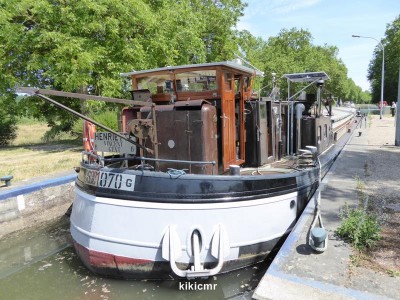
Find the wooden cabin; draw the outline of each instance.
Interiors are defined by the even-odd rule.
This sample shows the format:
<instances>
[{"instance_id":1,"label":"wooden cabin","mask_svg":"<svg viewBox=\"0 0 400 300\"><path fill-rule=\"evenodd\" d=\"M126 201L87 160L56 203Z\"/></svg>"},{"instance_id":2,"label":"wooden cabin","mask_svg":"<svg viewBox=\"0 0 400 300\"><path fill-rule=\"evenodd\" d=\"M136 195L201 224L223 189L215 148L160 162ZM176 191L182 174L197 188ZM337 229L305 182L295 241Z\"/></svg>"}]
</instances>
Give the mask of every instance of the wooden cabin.
<instances>
[{"instance_id":1,"label":"wooden cabin","mask_svg":"<svg viewBox=\"0 0 400 300\"><path fill-rule=\"evenodd\" d=\"M242 165L246 163L246 132L245 123L249 110L247 106L252 99L254 78L263 75L258 71L230 61L222 62L170 67L127 73L123 75L132 77L133 96L141 95L140 91L150 91L148 100L156 104L157 124L157 136L165 141L159 141L161 150L158 158L192 160L199 161L213 158L218 166L218 173L223 173L228 170L230 165ZM123 130L126 130L128 122L134 117L142 118L147 113L145 109L137 110L130 108L123 111ZM199 152L200 144L209 145L208 149ZM196 128L196 123L202 123L201 128ZM176 146L171 149L172 145Z\"/></svg>"},{"instance_id":2,"label":"wooden cabin","mask_svg":"<svg viewBox=\"0 0 400 300\"><path fill-rule=\"evenodd\" d=\"M288 101L274 101L270 98L252 97L254 82L257 76L263 76L261 72L230 61L223 62L167 67L121 74L132 79L132 95L134 100L146 101L154 104L153 108L145 107L125 108L122 113L122 129L125 133L141 126L141 132L151 132L147 139L140 133L139 142L150 149L154 149L153 157L160 160L155 166L163 172L169 168L184 169L193 174L222 174L228 171L231 165L237 165L243 167L257 167L279 159L287 154L293 154L295 148L289 140L295 138L293 126L287 125L293 122L293 106L288 105ZM302 136L305 143L317 142ZM290 77L291 80L306 80L302 77ZM152 118L153 122L144 121ZM146 154L141 150L141 156ZM166 162L161 160L175 160ZM147 124L145 129L143 124Z\"/></svg>"}]
</instances>

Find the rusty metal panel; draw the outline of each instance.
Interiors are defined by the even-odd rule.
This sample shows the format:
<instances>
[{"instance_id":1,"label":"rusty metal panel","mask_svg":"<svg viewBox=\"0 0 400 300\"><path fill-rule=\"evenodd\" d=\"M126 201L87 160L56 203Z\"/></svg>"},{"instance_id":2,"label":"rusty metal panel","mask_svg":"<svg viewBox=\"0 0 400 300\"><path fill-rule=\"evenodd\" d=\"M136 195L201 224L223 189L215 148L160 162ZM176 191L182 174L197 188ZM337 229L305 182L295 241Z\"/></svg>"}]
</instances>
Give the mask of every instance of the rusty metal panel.
<instances>
[{"instance_id":1,"label":"rusty metal panel","mask_svg":"<svg viewBox=\"0 0 400 300\"><path fill-rule=\"evenodd\" d=\"M188 160L187 153L187 140L185 132L186 126L186 118L184 112L177 113L175 110L157 111L157 131L159 139L159 159L184 160ZM187 169L187 165L175 163L160 162L159 166L161 171L166 171L170 168L179 169Z\"/></svg>"},{"instance_id":2,"label":"rusty metal panel","mask_svg":"<svg viewBox=\"0 0 400 300\"><path fill-rule=\"evenodd\" d=\"M251 102L246 102L246 109L250 112L246 116L246 161L246 165L255 167L267 163L268 159L268 144L267 135L268 131L267 124L267 118L266 101L255 101Z\"/></svg>"},{"instance_id":3,"label":"rusty metal panel","mask_svg":"<svg viewBox=\"0 0 400 300\"><path fill-rule=\"evenodd\" d=\"M217 172L218 168L217 131L217 115L216 108L210 104L202 105L201 114L201 120L200 120L193 124L194 129L198 129L198 131L201 131L201 140L196 139L196 135L191 145L196 146L200 142L202 146L202 153L199 153L199 159L201 156L203 161L215 161L214 174ZM195 167L196 173L201 174L212 174L212 165L200 165Z\"/></svg>"},{"instance_id":4,"label":"rusty metal panel","mask_svg":"<svg viewBox=\"0 0 400 300\"><path fill-rule=\"evenodd\" d=\"M213 161L217 162L217 126L216 109L212 105L199 103L198 107L192 105L186 109L180 105L179 108L171 111L157 111L157 131L159 139L159 157L162 159L167 159L193 161ZM159 166L161 171L167 171L169 167L180 170L185 169L187 173L202 174L212 174L212 165L178 163L160 162ZM214 173L217 171L217 165L214 169Z\"/></svg>"},{"instance_id":5,"label":"rusty metal panel","mask_svg":"<svg viewBox=\"0 0 400 300\"><path fill-rule=\"evenodd\" d=\"M122 132L127 132L128 130L128 123L132 120L137 119L137 113L139 110L139 108L133 108L127 107L122 109L121 120L122 124L121 125Z\"/></svg>"},{"instance_id":6,"label":"rusty metal panel","mask_svg":"<svg viewBox=\"0 0 400 300\"><path fill-rule=\"evenodd\" d=\"M301 121L301 148L303 148L303 149L307 146L316 146L316 137L315 122L315 118L307 117L308 118L303 118Z\"/></svg>"}]
</instances>

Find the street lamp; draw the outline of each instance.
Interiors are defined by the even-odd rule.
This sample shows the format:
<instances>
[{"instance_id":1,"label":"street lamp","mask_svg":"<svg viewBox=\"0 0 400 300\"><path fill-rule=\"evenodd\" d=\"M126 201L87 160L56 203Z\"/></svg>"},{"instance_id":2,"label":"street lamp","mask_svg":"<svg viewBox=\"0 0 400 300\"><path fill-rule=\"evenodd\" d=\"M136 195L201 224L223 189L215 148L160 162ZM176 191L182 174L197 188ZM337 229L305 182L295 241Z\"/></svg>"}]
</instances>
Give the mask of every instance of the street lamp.
<instances>
[{"instance_id":1,"label":"street lamp","mask_svg":"<svg viewBox=\"0 0 400 300\"><path fill-rule=\"evenodd\" d=\"M352 35L352 37L357 38L367 38L375 40L379 43L382 49L383 56L382 57L382 71L381 88L381 97L380 114L380 119L382 119L383 108L383 104L384 86L384 47L382 43L377 39L372 37L356 35Z\"/></svg>"}]
</instances>

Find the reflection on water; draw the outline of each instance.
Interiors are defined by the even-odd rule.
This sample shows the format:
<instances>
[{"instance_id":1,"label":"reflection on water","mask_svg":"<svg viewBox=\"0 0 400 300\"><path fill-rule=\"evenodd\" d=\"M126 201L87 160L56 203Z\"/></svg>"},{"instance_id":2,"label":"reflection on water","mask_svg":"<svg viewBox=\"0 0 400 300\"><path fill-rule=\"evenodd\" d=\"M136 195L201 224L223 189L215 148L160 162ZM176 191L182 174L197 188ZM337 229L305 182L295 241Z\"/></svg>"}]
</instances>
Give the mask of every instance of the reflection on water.
<instances>
[{"instance_id":1,"label":"reflection on water","mask_svg":"<svg viewBox=\"0 0 400 300\"><path fill-rule=\"evenodd\" d=\"M253 291L264 273L269 261L239 271L212 277L206 280L201 279L188 281L184 280L152 281L131 281L117 280L95 276L82 265L71 244L68 219L64 217L56 222L50 223L35 229L16 234L4 239L0 242L0 299L161 299L250 299ZM193 290L196 285L204 287L215 287L215 290L198 291Z\"/></svg>"}]
</instances>

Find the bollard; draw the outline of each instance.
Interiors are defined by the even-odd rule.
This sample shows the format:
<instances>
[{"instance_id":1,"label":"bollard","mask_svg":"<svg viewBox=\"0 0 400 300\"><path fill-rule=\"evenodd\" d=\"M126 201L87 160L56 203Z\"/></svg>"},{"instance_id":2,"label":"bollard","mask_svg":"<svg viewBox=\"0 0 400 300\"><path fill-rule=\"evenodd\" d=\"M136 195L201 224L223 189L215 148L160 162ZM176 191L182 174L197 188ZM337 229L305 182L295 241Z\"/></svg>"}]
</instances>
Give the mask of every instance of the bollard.
<instances>
[{"instance_id":1,"label":"bollard","mask_svg":"<svg viewBox=\"0 0 400 300\"><path fill-rule=\"evenodd\" d=\"M317 250L323 248L324 248L327 235L327 231L323 228L313 228L311 231L311 238L313 242L314 250L320 252L322 252ZM315 249L316 248L318 249Z\"/></svg>"},{"instance_id":2,"label":"bollard","mask_svg":"<svg viewBox=\"0 0 400 300\"><path fill-rule=\"evenodd\" d=\"M231 165L229 166L230 174L230 175L239 176L240 174L240 166L236 165Z\"/></svg>"},{"instance_id":3,"label":"bollard","mask_svg":"<svg viewBox=\"0 0 400 300\"><path fill-rule=\"evenodd\" d=\"M0 181L4 181L5 182L5 186L7 187L11 185L11 181L13 178L13 176L11 175L7 175L2 177L1 176Z\"/></svg>"}]
</instances>

